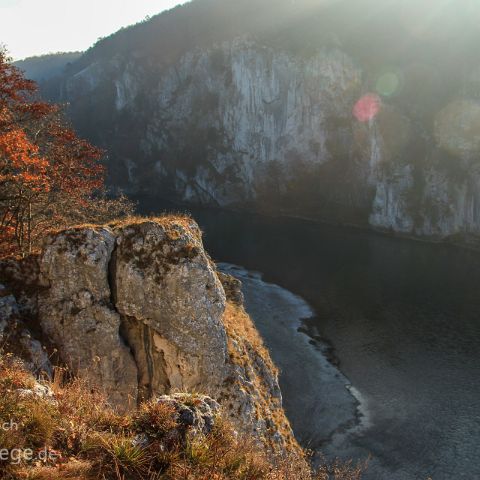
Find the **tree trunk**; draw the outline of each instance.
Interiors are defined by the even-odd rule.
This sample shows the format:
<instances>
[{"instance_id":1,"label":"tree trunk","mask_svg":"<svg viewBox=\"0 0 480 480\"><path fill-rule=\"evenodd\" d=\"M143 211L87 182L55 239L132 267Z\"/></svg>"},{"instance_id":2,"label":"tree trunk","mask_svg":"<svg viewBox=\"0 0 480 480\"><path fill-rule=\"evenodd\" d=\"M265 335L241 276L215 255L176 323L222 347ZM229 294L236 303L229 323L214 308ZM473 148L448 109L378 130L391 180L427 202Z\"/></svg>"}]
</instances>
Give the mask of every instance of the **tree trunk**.
<instances>
[{"instance_id":1,"label":"tree trunk","mask_svg":"<svg viewBox=\"0 0 480 480\"><path fill-rule=\"evenodd\" d=\"M29 200L28 205L28 216L27 231L28 249L28 253L31 254L32 252L32 237L31 233L32 225L32 204L31 200Z\"/></svg>"}]
</instances>

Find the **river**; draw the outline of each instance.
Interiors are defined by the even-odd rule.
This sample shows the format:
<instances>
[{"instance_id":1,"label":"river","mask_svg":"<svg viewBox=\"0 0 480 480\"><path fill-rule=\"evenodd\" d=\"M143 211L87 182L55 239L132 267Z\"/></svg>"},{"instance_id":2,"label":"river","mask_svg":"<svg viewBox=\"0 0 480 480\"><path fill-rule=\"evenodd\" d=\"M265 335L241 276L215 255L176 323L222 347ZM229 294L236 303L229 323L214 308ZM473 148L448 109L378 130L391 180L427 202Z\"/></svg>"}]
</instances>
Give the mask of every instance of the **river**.
<instances>
[{"instance_id":1,"label":"river","mask_svg":"<svg viewBox=\"0 0 480 480\"><path fill-rule=\"evenodd\" d=\"M244 277L247 306L282 372L280 380L287 412L297 436L304 445L322 452L328 458L338 457L362 460L371 455L370 466L364 478L368 480L427 480L479 479L480 472L480 253L439 244L430 244L394 238L354 229L335 227L294 219L270 217L194 208L192 213L203 229L205 246L215 261L238 265L237 276ZM142 198L142 212L160 212L165 204ZM290 337L286 339L274 322L292 316ZM258 293L262 291L271 296L263 307ZM279 287L293 296L275 294Z\"/></svg>"}]
</instances>

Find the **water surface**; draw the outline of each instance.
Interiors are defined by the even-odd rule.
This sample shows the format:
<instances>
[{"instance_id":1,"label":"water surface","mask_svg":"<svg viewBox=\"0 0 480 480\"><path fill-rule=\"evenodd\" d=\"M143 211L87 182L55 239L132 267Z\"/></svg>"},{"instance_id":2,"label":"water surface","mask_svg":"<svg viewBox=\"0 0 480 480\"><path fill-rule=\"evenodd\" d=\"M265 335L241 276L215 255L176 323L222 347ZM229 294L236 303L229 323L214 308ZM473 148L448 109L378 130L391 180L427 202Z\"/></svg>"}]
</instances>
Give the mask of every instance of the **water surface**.
<instances>
[{"instance_id":1,"label":"water surface","mask_svg":"<svg viewBox=\"0 0 480 480\"><path fill-rule=\"evenodd\" d=\"M331 341L342 373L362 401L363 412L368 418L361 428L343 429L329 437L321 430L316 437L308 436L328 456L337 455L361 459L371 453L373 460L366 479L396 480L425 479L430 476L433 480L480 479L480 254L444 245L435 245L393 238L356 230L334 227L298 220L194 209L193 213L205 233L205 245L214 260L241 265L248 270L261 271L267 281L277 284L302 297L315 312L315 317L304 322L311 335ZM306 374L304 382L284 394L288 409L302 409L302 398L319 389ZM337 415L346 406L341 403L321 407L325 414ZM305 438L305 427L290 414L294 429L300 438ZM161 210L159 204L142 201L144 211Z\"/></svg>"}]
</instances>

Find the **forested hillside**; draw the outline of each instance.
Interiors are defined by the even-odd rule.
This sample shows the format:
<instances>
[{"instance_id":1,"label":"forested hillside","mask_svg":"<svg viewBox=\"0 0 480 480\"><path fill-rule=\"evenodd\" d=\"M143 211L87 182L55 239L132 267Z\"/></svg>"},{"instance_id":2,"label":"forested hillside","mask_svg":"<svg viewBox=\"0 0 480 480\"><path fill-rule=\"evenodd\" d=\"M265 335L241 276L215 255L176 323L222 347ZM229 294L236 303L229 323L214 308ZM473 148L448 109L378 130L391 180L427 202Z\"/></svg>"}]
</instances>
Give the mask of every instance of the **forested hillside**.
<instances>
[{"instance_id":1,"label":"forested hillside","mask_svg":"<svg viewBox=\"0 0 480 480\"><path fill-rule=\"evenodd\" d=\"M83 56L81 52L68 52L66 53L60 52L39 56L31 57L15 62L15 65L24 72L29 79L39 82L39 81L43 82L64 73L66 66Z\"/></svg>"}]
</instances>

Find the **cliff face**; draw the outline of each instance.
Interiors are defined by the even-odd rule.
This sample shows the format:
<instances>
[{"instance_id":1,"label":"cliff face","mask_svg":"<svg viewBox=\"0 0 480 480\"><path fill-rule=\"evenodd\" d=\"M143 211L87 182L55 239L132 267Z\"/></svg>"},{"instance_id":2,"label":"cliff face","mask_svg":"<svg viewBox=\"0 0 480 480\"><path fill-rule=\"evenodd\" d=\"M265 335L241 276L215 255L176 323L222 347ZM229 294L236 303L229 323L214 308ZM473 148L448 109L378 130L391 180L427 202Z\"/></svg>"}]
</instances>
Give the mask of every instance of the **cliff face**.
<instances>
[{"instance_id":1,"label":"cliff face","mask_svg":"<svg viewBox=\"0 0 480 480\"><path fill-rule=\"evenodd\" d=\"M186 54L151 81L154 69L135 59L118 56L106 62L94 63L67 79L64 86L65 96L72 104L72 116L79 125L84 121L86 97L98 99L98 105L112 121L108 129L115 132L115 139L100 126L95 127L101 139L112 148L112 161L109 167L112 182L131 191L158 192L185 202L225 206L271 206L280 210L290 203L297 212L326 214L332 201L360 202L359 208L368 208L371 201L368 180L370 173L347 161L337 166L335 160L340 154L347 159L353 156L355 145L351 108L361 91L361 72L350 57L339 49L323 49L309 59L297 58L242 37L208 49L196 49ZM340 172L345 167L349 183L358 180L362 192L336 191L328 185ZM328 190L320 200L312 197L312 190L318 192L317 186L312 184L312 175ZM109 88L109 101L96 96ZM368 147L364 148L365 162L370 163Z\"/></svg>"},{"instance_id":2,"label":"cliff face","mask_svg":"<svg viewBox=\"0 0 480 480\"><path fill-rule=\"evenodd\" d=\"M456 235L478 235L480 227L479 199L480 107L479 64L475 49L480 8L443 6L434 19L416 2L391 2L380 11L368 0L353 2L268 2L198 0L101 41L70 68L58 86L59 99L70 102L70 116L81 132L109 149L110 182L131 192L147 192L191 203L264 210L366 226L404 234L440 238Z\"/></svg>"},{"instance_id":3,"label":"cliff face","mask_svg":"<svg viewBox=\"0 0 480 480\"><path fill-rule=\"evenodd\" d=\"M132 409L140 402L156 396L178 392L197 392L209 395L220 402L238 430L253 435L271 449L280 450L296 444L283 410L276 370L259 336L242 307L240 285L234 280L222 274L227 295L214 265L204 251L198 226L191 219L166 217L161 219L133 221L106 227L85 226L60 232L49 237L38 259L36 311L42 334L56 346L60 357L74 372L106 392L110 401L122 409Z\"/></svg>"}]
</instances>

